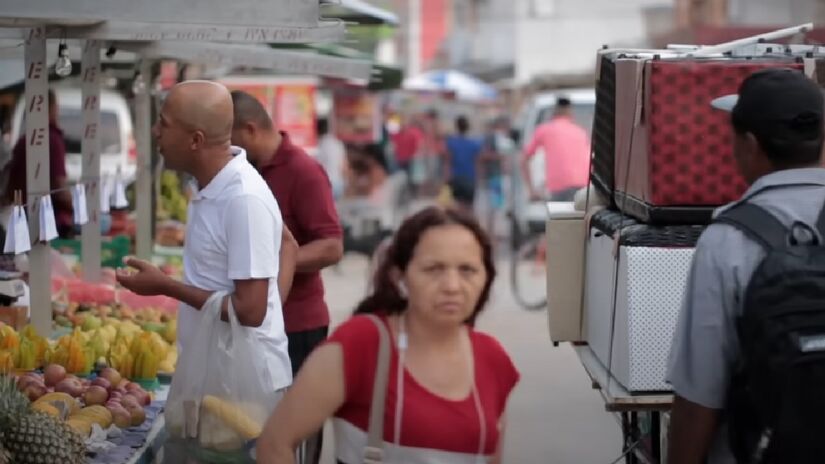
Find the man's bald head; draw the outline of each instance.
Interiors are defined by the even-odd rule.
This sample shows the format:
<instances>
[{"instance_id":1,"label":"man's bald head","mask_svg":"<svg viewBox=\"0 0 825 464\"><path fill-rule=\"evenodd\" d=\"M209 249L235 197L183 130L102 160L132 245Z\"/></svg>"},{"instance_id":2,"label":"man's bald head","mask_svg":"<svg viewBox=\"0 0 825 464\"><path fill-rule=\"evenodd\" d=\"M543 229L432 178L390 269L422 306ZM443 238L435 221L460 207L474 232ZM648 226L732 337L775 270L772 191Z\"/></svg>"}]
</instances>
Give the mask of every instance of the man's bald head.
<instances>
[{"instance_id":1,"label":"man's bald head","mask_svg":"<svg viewBox=\"0 0 825 464\"><path fill-rule=\"evenodd\" d=\"M201 131L204 136L206 145L221 145L228 144L231 138L233 119L233 107L232 98L229 92L222 84L206 81L188 81L175 85L167 97L164 106L164 116L172 119L193 131Z\"/></svg>"}]
</instances>

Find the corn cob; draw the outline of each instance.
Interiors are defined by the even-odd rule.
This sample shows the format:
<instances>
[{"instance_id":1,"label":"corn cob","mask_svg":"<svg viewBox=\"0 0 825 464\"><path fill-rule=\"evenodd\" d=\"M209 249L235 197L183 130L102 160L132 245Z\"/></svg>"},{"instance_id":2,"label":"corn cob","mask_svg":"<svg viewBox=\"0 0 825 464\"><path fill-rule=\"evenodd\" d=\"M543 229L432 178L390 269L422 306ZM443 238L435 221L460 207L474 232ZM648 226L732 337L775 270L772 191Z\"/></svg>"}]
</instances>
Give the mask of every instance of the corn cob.
<instances>
[{"instance_id":1,"label":"corn cob","mask_svg":"<svg viewBox=\"0 0 825 464\"><path fill-rule=\"evenodd\" d=\"M262 426L247 415L237 407L229 403L214 396L206 395L201 402L206 411L212 414L223 421L227 426L239 434L246 440L250 440L259 437L262 431Z\"/></svg>"}]
</instances>

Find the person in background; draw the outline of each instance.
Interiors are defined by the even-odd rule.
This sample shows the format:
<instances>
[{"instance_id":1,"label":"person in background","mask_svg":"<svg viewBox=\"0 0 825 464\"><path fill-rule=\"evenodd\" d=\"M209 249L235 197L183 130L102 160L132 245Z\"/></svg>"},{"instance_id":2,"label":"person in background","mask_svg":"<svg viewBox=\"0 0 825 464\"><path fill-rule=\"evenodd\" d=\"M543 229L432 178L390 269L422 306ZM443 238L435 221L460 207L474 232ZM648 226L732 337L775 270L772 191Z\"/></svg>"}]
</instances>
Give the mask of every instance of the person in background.
<instances>
[{"instance_id":1,"label":"person in background","mask_svg":"<svg viewBox=\"0 0 825 464\"><path fill-rule=\"evenodd\" d=\"M466 212L429 207L404 221L386 251L374 276L373 292L356 308L356 315L338 327L328 342L313 353L292 388L269 419L258 442L257 461L264 464L292 464L297 443L322 425L328 417L334 416L337 463L361 464L364 456L379 346L379 323L390 333L392 346L389 382L384 406L383 463L441 464L478 462L501 463L507 401L520 375L498 340L473 328L489 297L496 273L491 243L477 222Z\"/></svg>"},{"instance_id":2,"label":"person in background","mask_svg":"<svg viewBox=\"0 0 825 464\"><path fill-rule=\"evenodd\" d=\"M471 211L473 207L477 179L476 175L478 159L482 150L481 143L468 135L470 128L469 122L465 116L459 116L455 122L456 134L448 137L445 142L450 161L449 168L449 183L454 200L466 210Z\"/></svg>"},{"instance_id":3,"label":"person in background","mask_svg":"<svg viewBox=\"0 0 825 464\"><path fill-rule=\"evenodd\" d=\"M407 181L410 186L414 186L413 177L413 161L418 155L422 147L424 135L419 126L409 116L401 118L401 124L397 131L391 135L392 144L394 148L395 160L399 168L405 172L407 177Z\"/></svg>"},{"instance_id":4,"label":"person in background","mask_svg":"<svg viewBox=\"0 0 825 464\"><path fill-rule=\"evenodd\" d=\"M347 194L352 196L365 197L371 197L376 200L375 196L386 182L388 175L387 163L383 152L379 144L369 144L358 146L352 145L348 147L349 158L351 166Z\"/></svg>"},{"instance_id":5,"label":"person in background","mask_svg":"<svg viewBox=\"0 0 825 464\"><path fill-rule=\"evenodd\" d=\"M568 98L560 97L557 101L555 112L551 120L538 126L526 147L521 164L522 173L531 199L538 200L549 196L552 201L572 201L576 191L587 185L589 177L590 143L588 139L587 131L574 121L571 102ZM540 191L534 184L530 169L530 160L540 147L544 153L546 174L544 191Z\"/></svg>"},{"instance_id":6,"label":"person in background","mask_svg":"<svg viewBox=\"0 0 825 464\"><path fill-rule=\"evenodd\" d=\"M279 274L278 259L283 222L276 201L263 179L247 161L244 151L231 145L233 113L231 95L221 84L205 81L187 81L174 86L166 98L153 131L167 168L188 173L197 181L197 191L189 205L184 255L184 274L182 282L169 277L154 265L137 259L127 259L126 264L134 270L118 269L117 281L124 287L140 295L165 295L182 302L178 315L178 341L182 360L190 348L202 316L201 309L215 291L229 292L222 305L221 320L228 321L227 301L231 299L237 318L247 335L256 341L256 357L244 360L269 379L271 391L279 397L282 391L291 384L292 376L276 278ZM186 447L171 444L165 462L188 462Z\"/></svg>"},{"instance_id":7,"label":"person in background","mask_svg":"<svg viewBox=\"0 0 825 464\"><path fill-rule=\"evenodd\" d=\"M478 159L478 176L482 183L482 190L485 196L485 205L487 221L487 231L493 237L496 215L504 206L504 173L510 170L509 163L515 150L515 144L509 135L510 127L509 121L506 117L502 116L495 119L490 125L490 130L483 143L481 154Z\"/></svg>"},{"instance_id":8,"label":"person in background","mask_svg":"<svg viewBox=\"0 0 825 464\"><path fill-rule=\"evenodd\" d=\"M786 69L768 69L753 74L743 81L737 96L727 96L713 101L714 108L731 112L734 156L743 177L750 186L739 201L721 208L714 215L723 217L741 207L758 206L775 218L775 226L760 215L761 228L750 234L728 222L716 222L707 227L697 243L671 348L667 379L674 389L675 397L670 426L668 462L675 464L729 464L749 462L798 463L803 461L773 456L752 460L754 449L744 451L730 446L749 433L750 420L732 421L736 403L747 405L757 419L780 409L774 405L754 409L744 387L769 389L752 382L752 377L740 369L744 366L743 337L749 336L766 354L750 352L752 358L770 358L773 365L783 372L790 359L772 350L780 341L794 346L793 352L805 353L801 340L812 326L793 326L780 309L800 302L793 301L782 308L775 302L749 301L754 287L765 295L765 287L790 282L811 282L813 277L790 265L781 282L755 278L767 252L754 235L766 234L778 227L790 229L799 226L817 237L819 215L825 203L825 171L822 167L822 150L825 137L822 88L799 71ZM752 334L763 334L745 312L771 314L770 323L777 329L770 340L757 340ZM784 393L777 401L804 391L799 371L789 371ZM792 255L798 247L810 269L817 269L813 254L806 250L814 247L801 245L781 251ZM775 429L754 440L754 446L769 445L771 435L787 438L788 430ZM821 439L823 429L820 422L814 428L807 421L806 434L792 433L800 438ZM792 306L788 311L809 308L821 317L822 307ZM821 364L809 363L810 372L821 372ZM822 402L803 405L821 412ZM777 301L788 295L773 287ZM790 405L779 414L794 414L794 406ZM824 456L818 455L803 462L821 462ZM822 388L821 382L803 386L810 389ZM790 330L794 332L793 342L785 341ZM800 290L800 301L812 298Z\"/></svg>"},{"instance_id":9,"label":"person in background","mask_svg":"<svg viewBox=\"0 0 825 464\"><path fill-rule=\"evenodd\" d=\"M319 138L317 155L317 159L324 168L330 180L334 198L337 199L343 194L345 186L344 181L347 169L347 158L345 146L329 129L328 119L320 117L317 121L317 130Z\"/></svg>"},{"instance_id":10,"label":"person in background","mask_svg":"<svg viewBox=\"0 0 825 464\"><path fill-rule=\"evenodd\" d=\"M416 159L416 169L419 173L418 177L422 180L420 184L420 193L427 195L438 194L442 188L450 180L450 155L447 149L445 137L441 129L438 112L434 109L430 109L420 119L421 128L424 135L420 151Z\"/></svg>"},{"instance_id":11,"label":"person in background","mask_svg":"<svg viewBox=\"0 0 825 464\"><path fill-rule=\"evenodd\" d=\"M66 167L66 151L64 134L58 125L59 109L57 100L53 91L49 90L48 94L49 144L49 167L50 191L59 190L51 195L58 235L62 238L70 238L74 236L72 195L68 189ZM7 169L8 181L5 196L6 204L12 204L15 191L21 191L23 195L23 201L26 202L27 187L26 146L26 134L24 130L13 149L11 160L4 169Z\"/></svg>"},{"instance_id":12,"label":"person in background","mask_svg":"<svg viewBox=\"0 0 825 464\"><path fill-rule=\"evenodd\" d=\"M284 318L293 373L297 373L315 347L326 339L330 318L324 298L324 289L320 271L339 262L343 255L343 230L336 211L330 182L322 166L302 149L292 143L287 132L278 131L262 104L254 97L242 91L235 91L231 93L234 106L234 124L231 140L247 150L249 161L257 168L274 194L282 211L285 223L294 236L299 246L295 273L292 288L284 306ZM322 436L320 429L305 445L306 463L317 463L320 459Z\"/></svg>"}]
</instances>

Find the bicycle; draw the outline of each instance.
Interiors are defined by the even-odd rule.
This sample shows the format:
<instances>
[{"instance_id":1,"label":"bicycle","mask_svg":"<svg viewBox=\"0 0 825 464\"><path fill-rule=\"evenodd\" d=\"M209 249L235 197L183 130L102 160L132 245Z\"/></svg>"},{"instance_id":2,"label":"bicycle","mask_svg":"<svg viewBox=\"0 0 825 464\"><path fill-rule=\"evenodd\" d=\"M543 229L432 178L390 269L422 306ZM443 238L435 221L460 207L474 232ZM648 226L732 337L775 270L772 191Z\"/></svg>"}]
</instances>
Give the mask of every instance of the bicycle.
<instances>
[{"instance_id":1,"label":"bicycle","mask_svg":"<svg viewBox=\"0 0 825 464\"><path fill-rule=\"evenodd\" d=\"M512 248L510 264L511 291L516 302L526 310L537 311L545 309L547 304L546 287L546 244L544 231L545 221L534 215L526 220L523 226L511 211L508 215L511 225Z\"/></svg>"}]
</instances>

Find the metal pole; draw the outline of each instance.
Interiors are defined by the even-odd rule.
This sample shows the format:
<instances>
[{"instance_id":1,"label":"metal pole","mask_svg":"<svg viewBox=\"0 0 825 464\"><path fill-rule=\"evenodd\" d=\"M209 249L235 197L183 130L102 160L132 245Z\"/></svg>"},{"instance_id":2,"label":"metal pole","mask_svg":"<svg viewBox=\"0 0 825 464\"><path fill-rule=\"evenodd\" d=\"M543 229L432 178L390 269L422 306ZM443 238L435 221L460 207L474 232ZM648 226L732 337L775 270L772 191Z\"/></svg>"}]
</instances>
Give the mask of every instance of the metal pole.
<instances>
[{"instance_id":1,"label":"metal pole","mask_svg":"<svg viewBox=\"0 0 825 464\"><path fill-rule=\"evenodd\" d=\"M50 191L49 111L48 86L48 71L46 59L46 43L45 26L36 26L29 30L25 45L25 65L26 69L25 88L26 114L26 166L28 214L32 237L39 237L39 198L36 194ZM31 293L30 303L31 321L36 330L45 337L49 337L52 333L50 248L48 243L36 242L29 254L29 281Z\"/></svg>"},{"instance_id":2,"label":"metal pole","mask_svg":"<svg viewBox=\"0 0 825 464\"><path fill-rule=\"evenodd\" d=\"M101 175L100 162L100 140L97 134L100 118L100 41L94 40L85 41L82 59L82 86L83 116L84 126L82 144L81 178L87 189L88 223L82 226L82 262L84 279L91 282L101 281L101 243L100 210Z\"/></svg>"},{"instance_id":3,"label":"metal pole","mask_svg":"<svg viewBox=\"0 0 825 464\"><path fill-rule=\"evenodd\" d=\"M417 76L421 71L421 43L422 33L421 14L422 0L408 0L407 31L408 51L408 55L407 59L408 67L407 71L409 76Z\"/></svg>"},{"instance_id":4,"label":"metal pole","mask_svg":"<svg viewBox=\"0 0 825 464\"><path fill-rule=\"evenodd\" d=\"M152 256L152 181L151 158L151 101L152 63L145 59L140 66L140 74L147 84L145 90L135 95L136 131L136 140L138 153L136 183L136 205L137 219L136 242L136 254L141 259L150 260Z\"/></svg>"}]
</instances>

